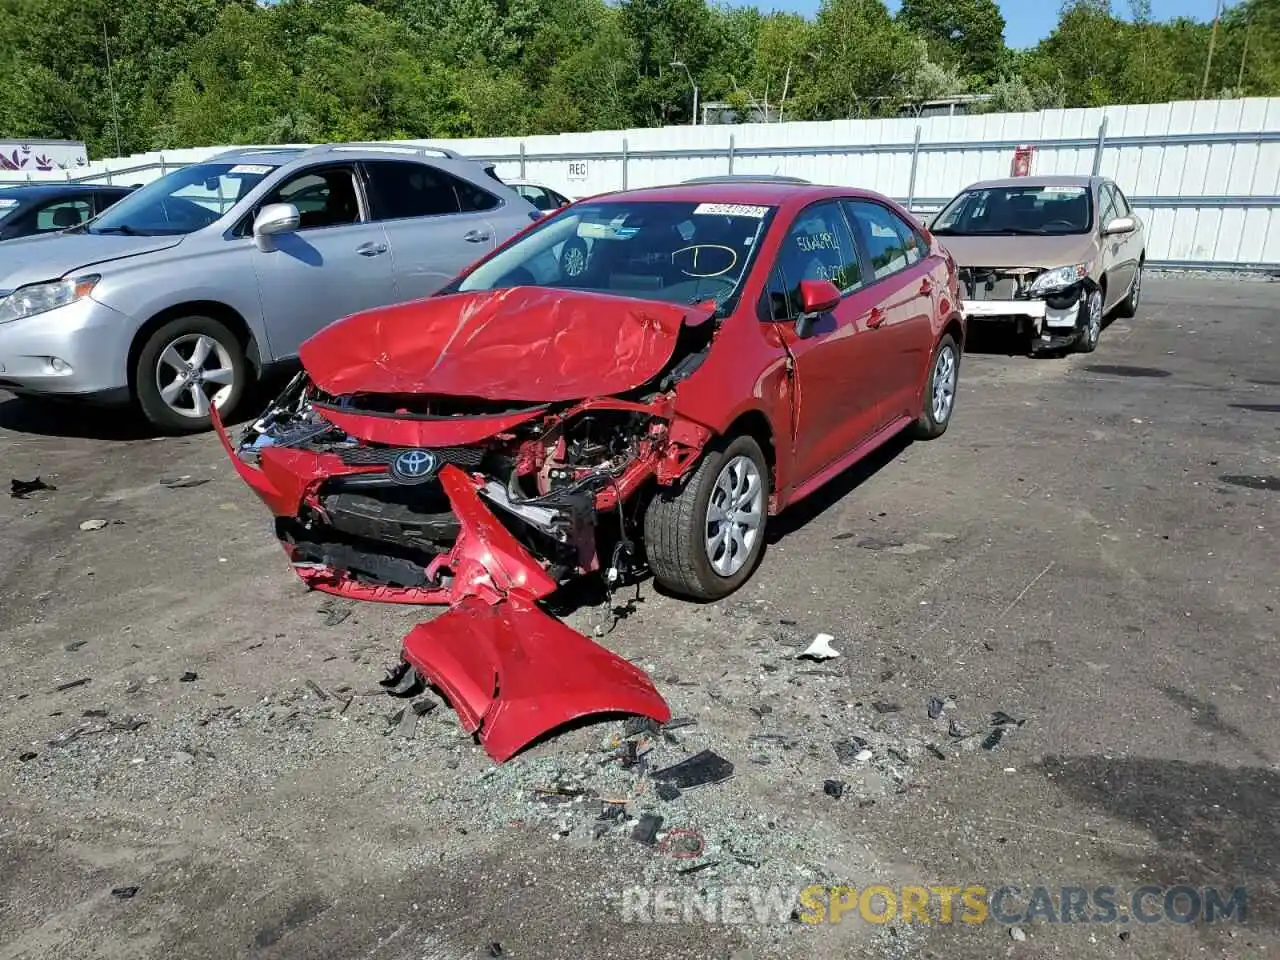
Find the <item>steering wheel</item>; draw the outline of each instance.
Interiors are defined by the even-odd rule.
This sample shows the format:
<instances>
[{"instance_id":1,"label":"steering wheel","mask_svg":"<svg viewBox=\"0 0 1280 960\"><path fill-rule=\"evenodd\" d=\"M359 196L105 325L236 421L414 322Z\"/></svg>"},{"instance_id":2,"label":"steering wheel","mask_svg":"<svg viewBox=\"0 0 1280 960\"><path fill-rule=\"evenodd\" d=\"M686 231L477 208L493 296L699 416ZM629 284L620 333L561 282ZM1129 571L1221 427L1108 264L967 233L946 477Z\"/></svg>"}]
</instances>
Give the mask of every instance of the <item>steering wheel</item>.
<instances>
[{"instance_id":1,"label":"steering wheel","mask_svg":"<svg viewBox=\"0 0 1280 960\"><path fill-rule=\"evenodd\" d=\"M1069 220L1065 219L1054 219L1043 224L1042 229L1046 229L1049 227L1056 225L1061 225L1071 229L1076 227L1076 224Z\"/></svg>"}]
</instances>

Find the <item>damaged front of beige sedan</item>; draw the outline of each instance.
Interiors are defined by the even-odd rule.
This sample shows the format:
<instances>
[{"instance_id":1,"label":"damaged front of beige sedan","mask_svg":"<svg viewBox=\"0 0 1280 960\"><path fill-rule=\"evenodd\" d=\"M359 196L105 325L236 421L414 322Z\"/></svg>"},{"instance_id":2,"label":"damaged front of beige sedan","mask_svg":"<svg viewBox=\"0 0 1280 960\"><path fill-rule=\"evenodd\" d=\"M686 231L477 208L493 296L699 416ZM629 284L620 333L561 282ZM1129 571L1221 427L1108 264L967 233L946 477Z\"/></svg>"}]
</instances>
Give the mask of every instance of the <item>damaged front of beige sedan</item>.
<instances>
[{"instance_id":1,"label":"damaged front of beige sedan","mask_svg":"<svg viewBox=\"0 0 1280 960\"><path fill-rule=\"evenodd\" d=\"M958 265L965 315L973 325L1009 324L1030 351L1071 350L1094 352L1107 321L1112 316L1132 317L1138 310L1146 251L1145 226L1115 183L1100 177L1023 177L973 184L955 197L932 222L932 228Z\"/></svg>"}]
</instances>

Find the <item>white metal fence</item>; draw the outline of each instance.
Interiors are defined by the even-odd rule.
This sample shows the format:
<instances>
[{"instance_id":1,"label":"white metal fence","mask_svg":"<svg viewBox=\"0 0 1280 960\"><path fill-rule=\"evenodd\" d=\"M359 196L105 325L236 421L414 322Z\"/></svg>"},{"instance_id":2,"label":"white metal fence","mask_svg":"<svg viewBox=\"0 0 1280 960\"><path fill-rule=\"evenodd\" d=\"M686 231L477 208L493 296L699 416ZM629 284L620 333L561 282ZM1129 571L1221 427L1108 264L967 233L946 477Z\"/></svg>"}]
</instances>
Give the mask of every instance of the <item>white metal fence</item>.
<instances>
[{"instance_id":1,"label":"white metal fence","mask_svg":"<svg viewBox=\"0 0 1280 960\"><path fill-rule=\"evenodd\" d=\"M1147 221L1150 261L1170 266L1232 270L1280 270L1280 97L956 117L673 127L516 138L420 141L496 162L501 177L536 179L572 196L677 182L693 177L729 173L787 174L822 183L867 187L896 198L920 213L933 211L970 182L1008 175L1016 148L1033 146L1033 174L1100 174L1115 178ZM33 174L31 180L139 183L227 148L216 147L152 153L92 163L75 174Z\"/></svg>"}]
</instances>

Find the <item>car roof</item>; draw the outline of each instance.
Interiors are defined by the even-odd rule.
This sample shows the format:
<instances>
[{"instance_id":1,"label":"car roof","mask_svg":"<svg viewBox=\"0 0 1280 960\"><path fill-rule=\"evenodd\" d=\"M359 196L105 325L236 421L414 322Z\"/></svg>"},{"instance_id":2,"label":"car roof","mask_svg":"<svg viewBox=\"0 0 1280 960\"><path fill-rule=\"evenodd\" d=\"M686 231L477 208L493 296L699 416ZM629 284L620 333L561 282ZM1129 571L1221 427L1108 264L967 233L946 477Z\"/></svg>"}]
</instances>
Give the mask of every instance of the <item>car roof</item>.
<instances>
[{"instance_id":1,"label":"car roof","mask_svg":"<svg viewBox=\"0 0 1280 960\"><path fill-rule=\"evenodd\" d=\"M1086 188L1107 182L1107 178L1081 175L1056 175L1052 176L1030 176L996 179L978 182L970 185L966 190L983 189L993 189L1023 186L1073 186Z\"/></svg>"},{"instance_id":2,"label":"car roof","mask_svg":"<svg viewBox=\"0 0 1280 960\"><path fill-rule=\"evenodd\" d=\"M131 191L130 187L82 183L33 183L14 185L0 185L0 193L19 196L23 199L39 199L69 194L80 194L88 190L127 193Z\"/></svg>"},{"instance_id":3,"label":"car roof","mask_svg":"<svg viewBox=\"0 0 1280 960\"><path fill-rule=\"evenodd\" d=\"M616 200L624 198L642 201L696 202L750 204L774 206L799 206L818 200L836 196L875 199L882 199L878 193L858 188L770 181L717 182L685 183L601 194L590 199L597 201Z\"/></svg>"}]
</instances>

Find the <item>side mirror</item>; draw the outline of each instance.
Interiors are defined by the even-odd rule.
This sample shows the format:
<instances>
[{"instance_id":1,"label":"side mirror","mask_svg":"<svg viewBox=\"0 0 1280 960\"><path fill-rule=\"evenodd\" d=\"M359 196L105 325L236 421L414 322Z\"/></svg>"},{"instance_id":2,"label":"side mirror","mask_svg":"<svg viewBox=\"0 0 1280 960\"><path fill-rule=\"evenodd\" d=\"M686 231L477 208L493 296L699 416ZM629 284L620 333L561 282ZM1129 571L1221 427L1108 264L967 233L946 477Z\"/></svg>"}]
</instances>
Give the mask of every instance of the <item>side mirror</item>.
<instances>
[{"instance_id":1,"label":"side mirror","mask_svg":"<svg viewBox=\"0 0 1280 960\"><path fill-rule=\"evenodd\" d=\"M1103 232L1106 236L1131 233L1135 231L1137 227L1136 220L1130 216L1126 216L1113 219L1105 225Z\"/></svg>"},{"instance_id":2,"label":"side mirror","mask_svg":"<svg viewBox=\"0 0 1280 960\"><path fill-rule=\"evenodd\" d=\"M803 339L809 336L817 318L835 308L841 300L840 290L829 280L800 280L799 287L801 314L795 321L795 328L797 336Z\"/></svg>"},{"instance_id":3,"label":"side mirror","mask_svg":"<svg viewBox=\"0 0 1280 960\"><path fill-rule=\"evenodd\" d=\"M254 238L260 249L267 250L271 248L271 238L296 231L300 225L300 214L296 206L286 203L268 204L259 210L254 220L253 229Z\"/></svg>"},{"instance_id":4,"label":"side mirror","mask_svg":"<svg viewBox=\"0 0 1280 960\"><path fill-rule=\"evenodd\" d=\"M839 304L841 297L839 289L831 282L827 280L801 280L799 286L802 311L806 314L819 314L828 312L833 309Z\"/></svg>"}]
</instances>

